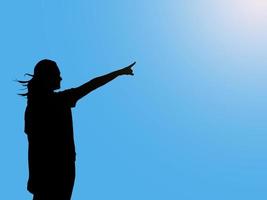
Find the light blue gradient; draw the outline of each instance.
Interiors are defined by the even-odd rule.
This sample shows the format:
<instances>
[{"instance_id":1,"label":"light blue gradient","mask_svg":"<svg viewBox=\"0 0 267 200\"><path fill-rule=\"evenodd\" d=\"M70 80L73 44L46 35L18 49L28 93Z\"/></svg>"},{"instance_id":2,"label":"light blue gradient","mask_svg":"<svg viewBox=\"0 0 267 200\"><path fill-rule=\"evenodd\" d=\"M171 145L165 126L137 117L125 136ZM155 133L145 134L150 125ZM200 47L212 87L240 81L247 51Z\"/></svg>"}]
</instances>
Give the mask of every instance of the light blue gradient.
<instances>
[{"instance_id":1,"label":"light blue gradient","mask_svg":"<svg viewBox=\"0 0 267 200\"><path fill-rule=\"evenodd\" d=\"M26 191L27 171L27 141L23 131L23 116L26 100L16 95L21 87L13 79L28 79L22 74L31 73L36 62L44 58L54 59L58 64L63 78L62 89L78 86L87 80L119 68L136 61L135 77L121 77L81 100L73 111L77 157L77 176L72 200L227 200L263 200L267 199L266 183L267 177L267 95L266 91L267 79L267 16L267 4L260 0L202 0L190 1L182 0L110 1L94 0L90 1L82 0L28 0L20 1L10 0L1 2L0 11L1 37L1 97L0 172L0 199L10 199L14 200L31 199L31 195Z\"/></svg>"}]
</instances>

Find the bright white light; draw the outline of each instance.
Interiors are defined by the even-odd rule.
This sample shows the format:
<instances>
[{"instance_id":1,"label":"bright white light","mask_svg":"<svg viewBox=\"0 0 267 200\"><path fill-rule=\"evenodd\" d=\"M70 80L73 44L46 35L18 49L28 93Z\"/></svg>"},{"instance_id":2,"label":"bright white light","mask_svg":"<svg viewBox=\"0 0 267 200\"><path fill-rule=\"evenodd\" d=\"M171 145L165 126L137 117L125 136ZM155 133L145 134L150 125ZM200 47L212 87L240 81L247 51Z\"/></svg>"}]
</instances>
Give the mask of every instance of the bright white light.
<instances>
[{"instance_id":1,"label":"bright white light","mask_svg":"<svg viewBox=\"0 0 267 200\"><path fill-rule=\"evenodd\" d=\"M265 0L233 0L235 1L231 1L232 13L232 15L237 22L242 23L239 25L245 26L248 28L259 28L262 26L267 24L267 1Z\"/></svg>"}]
</instances>

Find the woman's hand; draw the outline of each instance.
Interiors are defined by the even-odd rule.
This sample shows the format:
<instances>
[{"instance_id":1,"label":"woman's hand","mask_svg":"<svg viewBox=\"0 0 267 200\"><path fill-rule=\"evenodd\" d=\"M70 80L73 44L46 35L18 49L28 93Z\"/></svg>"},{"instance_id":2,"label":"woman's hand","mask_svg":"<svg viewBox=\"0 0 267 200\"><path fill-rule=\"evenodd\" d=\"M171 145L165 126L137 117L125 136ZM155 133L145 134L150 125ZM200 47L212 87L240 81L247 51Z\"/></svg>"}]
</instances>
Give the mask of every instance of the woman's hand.
<instances>
[{"instance_id":1,"label":"woman's hand","mask_svg":"<svg viewBox=\"0 0 267 200\"><path fill-rule=\"evenodd\" d=\"M135 62L134 62L128 66L124 68L120 69L120 74L123 75L134 75L133 70L131 68L137 63Z\"/></svg>"}]
</instances>

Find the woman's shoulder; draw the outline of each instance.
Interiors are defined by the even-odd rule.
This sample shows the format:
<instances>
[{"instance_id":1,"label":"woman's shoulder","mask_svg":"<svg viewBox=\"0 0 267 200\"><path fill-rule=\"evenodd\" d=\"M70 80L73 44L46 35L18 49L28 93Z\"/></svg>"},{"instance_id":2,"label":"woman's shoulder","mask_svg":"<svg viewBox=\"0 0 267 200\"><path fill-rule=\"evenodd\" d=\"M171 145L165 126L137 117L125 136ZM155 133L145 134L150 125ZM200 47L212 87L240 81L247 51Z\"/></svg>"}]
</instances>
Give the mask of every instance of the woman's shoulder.
<instances>
[{"instance_id":1,"label":"woman's shoulder","mask_svg":"<svg viewBox=\"0 0 267 200\"><path fill-rule=\"evenodd\" d=\"M77 97L75 88L69 88L71 89L67 89L62 91L54 92L53 94L55 99L64 105L66 105L70 107L75 107L77 100L76 95Z\"/></svg>"}]
</instances>

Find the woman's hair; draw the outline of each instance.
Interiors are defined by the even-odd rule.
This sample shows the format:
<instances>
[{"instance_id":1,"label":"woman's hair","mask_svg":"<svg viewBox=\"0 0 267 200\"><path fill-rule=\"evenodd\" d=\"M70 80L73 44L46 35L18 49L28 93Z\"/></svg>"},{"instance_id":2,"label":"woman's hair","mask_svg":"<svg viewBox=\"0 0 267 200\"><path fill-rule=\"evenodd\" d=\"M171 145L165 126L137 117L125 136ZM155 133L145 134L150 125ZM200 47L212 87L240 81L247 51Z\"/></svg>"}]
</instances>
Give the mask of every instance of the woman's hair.
<instances>
[{"instance_id":1,"label":"woman's hair","mask_svg":"<svg viewBox=\"0 0 267 200\"><path fill-rule=\"evenodd\" d=\"M23 80L19 80L17 81L23 85L21 86L27 87L28 91L27 93L19 94L19 95L28 97L33 94L40 92L40 90L42 90L44 86L44 83L48 81L49 77L55 72L55 69L58 69L56 62L48 59L44 59L44 60L39 61L35 66L33 75L28 73L24 74L33 78L29 79L31 80L21 81Z\"/></svg>"}]
</instances>

